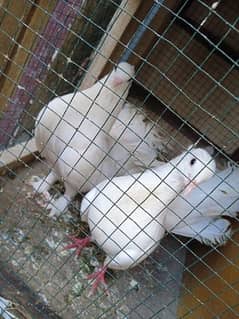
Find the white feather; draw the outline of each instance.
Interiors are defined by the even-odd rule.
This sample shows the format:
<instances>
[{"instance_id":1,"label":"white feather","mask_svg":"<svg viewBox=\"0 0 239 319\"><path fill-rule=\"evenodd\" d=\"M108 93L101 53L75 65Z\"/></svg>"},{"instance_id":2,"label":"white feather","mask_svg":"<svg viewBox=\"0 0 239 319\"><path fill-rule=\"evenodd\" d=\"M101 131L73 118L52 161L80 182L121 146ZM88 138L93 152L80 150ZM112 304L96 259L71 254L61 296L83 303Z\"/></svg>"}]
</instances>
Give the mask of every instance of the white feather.
<instances>
[{"instance_id":1,"label":"white feather","mask_svg":"<svg viewBox=\"0 0 239 319\"><path fill-rule=\"evenodd\" d=\"M211 176L215 170L215 163L207 152L201 149L196 149L187 154L184 153L169 162L154 169L149 169L141 174L136 174L129 176L115 177L110 181L106 180L89 192L82 201L81 212L84 216L84 220L88 221L91 233L91 238L104 250L107 255L105 263L108 267L118 269L125 269L133 266L140 262L144 259L153 251L164 234L165 230L163 225L166 212L165 208L185 186L189 183L189 179L193 179L195 184ZM209 167L204 167L206 163ZM191 163L194 158L195 162Z\"/></svg>"},{"instance_id":2,"label":"white feather","mask_svg":"<svg viewBox=\"0 0 239 319\"><path fill-rule=\"evenodd\" d=\"M146 119L147 114L139 109L133 103L126 103L115 122L110 133L114 141L110 155L118 167L119 171L117 173L118 176L123 175L127 175L129 172L136 173L145 169L146 168L159 166L160 162L156 160L160 151L165 150L166 138L160 135L159 134L157 128L152 121Z\"/></svg>"},{"instance_id":3,"label":"white feather","mask_svg":"<svg viewBox=\"0 0 239 319\"><path fill-rule=\"evenodd\" d=\"M231 225L230 221L222 218L206 217L201 217L203 218L198 218L197 222L180 228L175 227L173 231L174 234L181 235L186 237L193 238L204 244L211 246L217 245L221 245L225 244L227 240L231 237Z\"/></svg>"},{"instance_id":4,"label":"white feather","mask_svg":"<svg viewBox=\"0 0 239 319\"><path fill-rule=\"evenodd\" d=\"M169 206L167 215L165 219L165 226L168 231L171 232L189 237L194 237L196 233L200 235L201 239L200 241L204 241L203 236L207 241L207 229L205 228L203 233L200 233L200 223L203 223L203 219L205 218L205 224L208 220L208 216L214 218L224 216L236 217L239 210L239 167L230 167L217 173L212 177L195 188L189 193L176 197L174 201ZM188 231L191 226L195 231L190 235ZM225 226L225 234L227 233L227 229ZM217 236L217 232L215 229L215 236ZM197 240L199 237L196 236Z\"/></svg>"},{"instance_id":5,"label":"white feather","mask_svg":"<svg viewBox=\"0 0 239 319\"><path fill-rule=\"evenodd\" d=\"M50 102L48 106L44 108L38 117L36 127L36 138L39 149L53 168L46 177L37 179L34 177L30 183L37 192L43 194L46 201L49 201L50 196L48 192L51 186L57 179L65 179L66 192L63 196L47 205L47 208L51 210L50 216L58 215L65 209L77 190L84 192L87 191L98 183L106 178L136 173L142 171L146 168L159 166L162 162L156 160L160 152L166 149L166 138L159 135L158 129L153 123L146 119L148 112L140 111L136 104L129 103L125 103L117 118L112 117L113 125L110 130L109 135L105 134L88 121L81 123L81 113L79 116L75 113L70 118L70 112L71 105L79 103L78 110L82 102L82 108L86 104L84 112L86 112L88 103L91 102L90 98L86 98L85 94L90 95L92 90L95 95L97 91L101 90L97 98L97 103L91 106L91 110L95 110L97 125L102 126L104 116L100 117L101 113L97 104L100 100L102 107L107 108L107 103L109 103L109 98L105 98L105 95L115 95L109 90L105 93L103 87L98 84L81 93L77 93L78 99L72 94L68 95L68 100L71 98L77 100L68 107L62 100L67 96L60 97ZM72 122L71 118L78 119L80 125L76 132L74 129L70 132L68 125ZM122 103L119 96L113 101L111 101L111 108L118 103ZM98 145L91 144L89 150L85 151L93 139L93 135L97 135L93 143ZM128 64L122 64L129 74L133 72L131 69L127 70ZM57 145L64 143L64 150L59 150ZM102 79L102 83L106 81L106 85L109 85L109 80ZM116 92L120 96L120 90L123 92L124 86ZM79 162L82 153L87 162L82 157ZM69 145L67 145L66 135L68 138ZM125 99L126 94L121 93ZM54 108L54 114L50 109ZM89 140L85 141L87 135ZM81 133L85 133L83 137ZM102 148L103 152L98 148ZM92 171L96 168L92 175ZM83 112L80 107L80 112Z\"/></svg>"},{"instance_id":6,"label":"white feather","mask_svg":"<svg viewBox=\"0 0 239 319\"><path fill-rule=\"evenodd\" d=\"M123 62L116 69L85 91L65 95L54 99L41 111L36 121L35 136L36 142L38 149L45 158L52 170L45 181L41 181L41 192L46 192L57 179L63 179L66 191L64 195L48 206L51 210L51 216L58 215L66 208L70 201L76 194L78 190L86 192L99 182L105 178L101 171L102 163L109 150L108 135L118 114L122 108L129 91L129 81L134 74L134 70L133 66ZM39 183L32 186L39 187Z\"/></svg>"}]
</instances>

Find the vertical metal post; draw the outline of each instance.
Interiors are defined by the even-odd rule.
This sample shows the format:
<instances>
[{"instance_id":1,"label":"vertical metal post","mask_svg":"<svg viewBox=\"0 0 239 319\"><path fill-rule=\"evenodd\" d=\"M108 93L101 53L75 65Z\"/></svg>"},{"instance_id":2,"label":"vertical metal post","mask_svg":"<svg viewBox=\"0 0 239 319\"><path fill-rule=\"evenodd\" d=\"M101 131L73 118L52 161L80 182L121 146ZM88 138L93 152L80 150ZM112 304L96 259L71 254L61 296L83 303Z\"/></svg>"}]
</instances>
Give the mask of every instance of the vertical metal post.
<instances>
[{"instance_id":1,"label":"vertical metal post","mask_svg":"<svg viewBox=\"0 0 239 319\"><path fill-rule=\"evenodd\" d=\"M139 26L137 30L133 36L123 54L122 53L121 61L127 61L132 52L134 51L137 45L141 39L154 17L155 17L164 1L165 0L163 0L154 1L154 2L152 6L142 22Z\"/></svg>"}]
</instances>

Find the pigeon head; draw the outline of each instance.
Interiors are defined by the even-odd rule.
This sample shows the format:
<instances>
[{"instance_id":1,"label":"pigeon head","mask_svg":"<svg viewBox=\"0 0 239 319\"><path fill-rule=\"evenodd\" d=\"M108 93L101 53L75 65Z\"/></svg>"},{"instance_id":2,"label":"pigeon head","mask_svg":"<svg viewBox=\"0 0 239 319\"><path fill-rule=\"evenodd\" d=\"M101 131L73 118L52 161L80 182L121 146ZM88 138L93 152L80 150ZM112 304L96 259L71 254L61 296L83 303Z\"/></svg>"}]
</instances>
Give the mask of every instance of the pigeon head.
<instances>
[{"instance_id":1,"label":"pigeon head","mask_svg":"<svg viewBox=\"0 0 239 319\"><path fill-rule=\"evenodd\" d=\"M120 62L117 67L113 70L109 76L109 79L107 80L107 84L112 87L116 87L122 84L122 83L126 83L132 79L135 73L135 69L134 66L126 62Z\"/></svg>"},{"instance_id":2,"label":"pigeon head","mask_svg":"<svg viewBox=\"0 0 239 319\"><path fill-rule=\"evenodd\" d=\"M208 179L215 173L216 167L215 162L209 153L205 150L201 148L194 148L196 149L190 148L179 157L179 161L176 166L177 168L185 177L187 186L186 191L187 192L191 191L194 186Z\"/></svg>"}]
</instances>

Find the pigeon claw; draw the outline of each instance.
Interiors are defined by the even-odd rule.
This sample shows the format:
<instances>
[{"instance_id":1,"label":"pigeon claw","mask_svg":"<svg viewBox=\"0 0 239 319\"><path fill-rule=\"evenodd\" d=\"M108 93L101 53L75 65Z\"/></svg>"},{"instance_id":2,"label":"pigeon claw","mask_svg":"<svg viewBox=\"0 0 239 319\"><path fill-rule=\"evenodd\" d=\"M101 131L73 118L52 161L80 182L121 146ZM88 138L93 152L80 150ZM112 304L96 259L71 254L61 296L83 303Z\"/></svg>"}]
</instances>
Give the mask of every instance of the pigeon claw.
<instances>
[{"instance_id":1,"label":"pigeon claw","mask_svg":"<svg viewBox=\"0 0 239 319\"><path fill-rule=\"evenodd\" d=\"M84 238L79 238L72 236L69 235L68 237L71 241L72 243L64 247L63 250L74 249L76 249L75 254L76 252L77 257L79 257L83 248L89 245L91 241L91 238L89 236Z\"/></svg>"},{"instance_id":2,"label":"pigeon claw","mask_svg":"<svg viewBox=\"0 0 239 319\"><path fill-rule=\"evenodd\" d=\"M100 285L103 285L105 289L105 291L109 296L109 292L107 288L108 286L105 280L105 275L107 268L106 266L102 266L104 267L100 267L99 270L87 276L88 281L89 280L93 280L93 282L91 290L90 295L93 295L96 291Z\"/></svg>"}]
</instances>

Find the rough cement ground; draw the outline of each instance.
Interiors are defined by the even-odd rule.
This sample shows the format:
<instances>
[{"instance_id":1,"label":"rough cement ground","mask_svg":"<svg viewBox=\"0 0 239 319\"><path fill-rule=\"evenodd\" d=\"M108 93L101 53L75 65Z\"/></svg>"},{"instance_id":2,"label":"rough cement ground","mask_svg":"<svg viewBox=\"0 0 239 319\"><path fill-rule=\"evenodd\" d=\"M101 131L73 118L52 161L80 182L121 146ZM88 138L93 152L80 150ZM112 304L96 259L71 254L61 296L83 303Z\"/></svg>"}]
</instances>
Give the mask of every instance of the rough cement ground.
<instances>
[{"instance_id":1,"label":"rough cement ground","mask_svg":"<svg viewBox=\"0 0 239 319\"><path fill-rule=\"evenodd\" d=\"M0 255L0 260L14 270L33 291L37 293L41 301L45 302L55 312L64 319L82 318L89 319L106 318L111 319L126 318L131 319L142 318L146 319L153 318L172 319L176 317L177 300L179 293L185 253L184 247L175 239L168 236L161 242L161 246L144 262L129 271L110 272L107 277L110 294L108 297L102 289L94 295L89 297L90 285L86 278L104 257L103 253L95 246L87 247L78 260L72 251L65 251L61 249L67 244L67 234L83 235L88 229L80 223L76 210L68 214L68 221L61 220L55 221L48 217L48 212L40 207L33 198L28 196L32 189L25 182L33 175L44 175L46 171L46 163L34 162L31 167L21 168L13 174L0 178L0 242L1 246Z\"/></svg>"}]
</instances>

